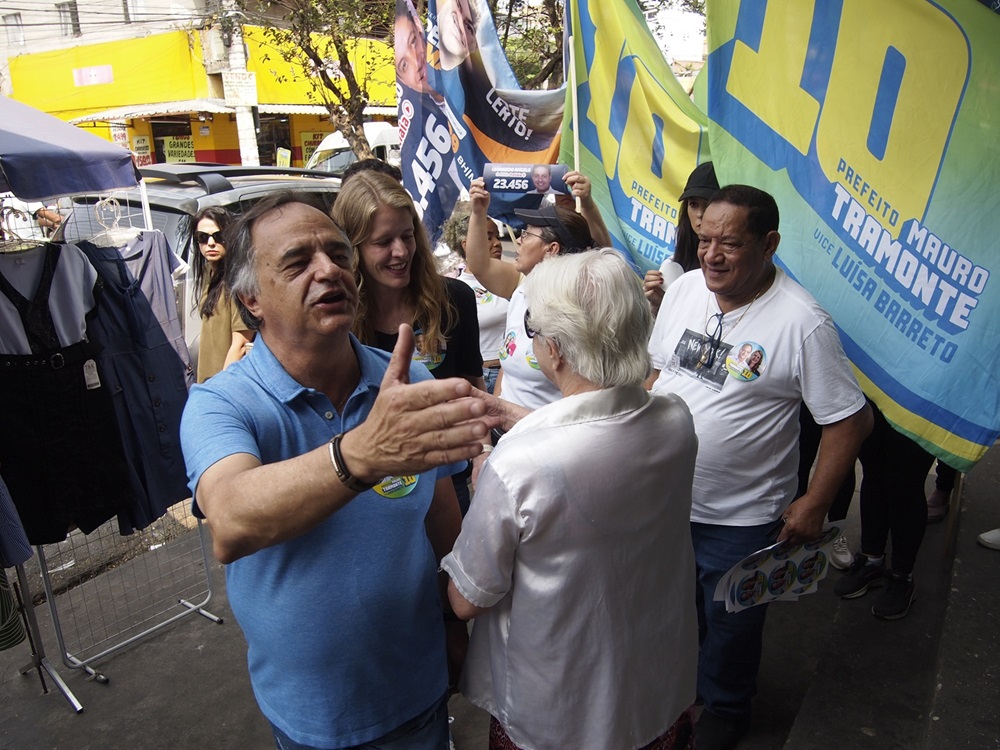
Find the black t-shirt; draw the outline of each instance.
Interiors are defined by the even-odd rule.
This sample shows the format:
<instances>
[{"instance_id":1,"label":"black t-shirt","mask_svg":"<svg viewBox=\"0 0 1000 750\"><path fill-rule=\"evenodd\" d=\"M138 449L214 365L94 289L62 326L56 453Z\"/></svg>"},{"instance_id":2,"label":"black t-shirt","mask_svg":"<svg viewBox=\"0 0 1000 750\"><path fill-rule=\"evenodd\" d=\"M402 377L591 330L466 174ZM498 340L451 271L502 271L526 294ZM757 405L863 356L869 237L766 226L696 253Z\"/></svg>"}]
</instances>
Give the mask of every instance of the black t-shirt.
<instances>
[{"instance_id":1,"label":"black t-shirt","mask_svg":"<svg viewBox=\"0 0 1000 750\"><path fill-rule=\"evenodd\" d=\"M436 378L460 377L469 378L482 377L482 362L479 341L479 325L475 294L471 287L457 279L445 277L446 296L457 312L457 318L450 329L443 331L446 341L446 348L438 355L431 357L425 357L416 352L414 359L425 364ZM393 351L399 334L388 334L376 331L374 344L376 348L389 352ZM419 330L415 329L415 333L419 336Z\"/></svg>"}]
</instances>

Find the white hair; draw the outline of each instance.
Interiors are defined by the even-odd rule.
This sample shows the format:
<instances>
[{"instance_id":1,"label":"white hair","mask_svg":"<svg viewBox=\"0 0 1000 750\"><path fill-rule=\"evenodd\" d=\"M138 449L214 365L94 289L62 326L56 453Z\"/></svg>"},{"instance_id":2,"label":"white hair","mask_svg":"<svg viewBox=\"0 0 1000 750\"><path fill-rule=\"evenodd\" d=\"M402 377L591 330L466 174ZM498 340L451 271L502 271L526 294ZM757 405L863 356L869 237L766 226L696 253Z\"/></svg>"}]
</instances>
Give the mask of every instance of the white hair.
<instances>
[{"instance_id":1,"label":"white hair","mask_svg":"<svg viewBox=\"0 0 1000 750\"><path fill-rule=\"evenodd\" d=\"M536 266L525 280L525 295L529 304L531 328L546 337L555 340L564 358L575 373L602 388L643 383L651 370L647 345L654 321L639 278L615 250L607 248L574 254L554 256Z\"/></svg>"}]
</instances>

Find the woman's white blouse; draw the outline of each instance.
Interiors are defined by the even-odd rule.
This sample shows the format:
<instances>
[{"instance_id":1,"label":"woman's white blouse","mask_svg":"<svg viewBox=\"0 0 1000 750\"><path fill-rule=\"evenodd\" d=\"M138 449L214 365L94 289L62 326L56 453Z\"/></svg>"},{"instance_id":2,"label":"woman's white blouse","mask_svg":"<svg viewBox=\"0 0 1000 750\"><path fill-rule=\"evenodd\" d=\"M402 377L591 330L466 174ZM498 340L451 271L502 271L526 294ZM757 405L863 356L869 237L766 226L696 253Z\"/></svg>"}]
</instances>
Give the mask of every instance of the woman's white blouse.
<instances>
[{"instance_id":1,"label":"woman's white blouse","mask_svg":"<svg viewBox=\"0 0 1000 750\"><path fill-rule=\"evenodd\" d=\"M607 389L569 396L535 411L504 436L482 469L477 490L453 551L441 563L465 598L477 606L493 608L475 622L460 689L470 701L499 718L514 742L524 748L589 748L633 750L660 736L694 700L698 649L694 562L689 526L692 478L697 445L691 414L679 397L650 395L640 386Z\"/></svg>"}]
</instances>

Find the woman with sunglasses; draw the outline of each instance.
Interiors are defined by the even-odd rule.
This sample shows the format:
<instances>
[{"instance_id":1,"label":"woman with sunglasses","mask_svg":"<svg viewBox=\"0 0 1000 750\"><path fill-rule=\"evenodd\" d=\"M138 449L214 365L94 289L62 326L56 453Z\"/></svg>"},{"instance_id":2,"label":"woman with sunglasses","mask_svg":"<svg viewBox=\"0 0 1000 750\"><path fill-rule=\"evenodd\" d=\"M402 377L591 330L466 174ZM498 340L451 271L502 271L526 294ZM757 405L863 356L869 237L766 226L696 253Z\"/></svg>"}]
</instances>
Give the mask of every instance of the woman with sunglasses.
<instances>
[{"instance_id":1,"label":"woman with sunglasses","mask_svg":"<svg viewBox=\"0 0 1000 750\"><path fill-rule=\"evenodd\" d=\"M490 255L488 227L491 222L487 215L490 198L483 179L472 180L470 188L471 211L466 242L467 269L489 292L509 300L505 332L500 351L501 375L495 389L500 398L530 409L539 408L560 398L560 391L542 372L534 353L532 334L524 324L528 303L521 284L537 265L547 258L590 249L594 243L587 221L583 216L560 206L542 206L538 211L518 210L514 213L527 225L518 238L517 256L513 265Z\"/></svg>"},{"instance_id":2,"label":"woman with sunglasses","mask_svg":"<svg viewBox=\"0 0 1000 750\"><path fill-rule=\"evenodd\" d=\"M232 221L230 213L221 207L209 207L199 212L194 219L196 252L192 253L195 287L199 292L197 308L203 321L198 348L197 382L201 383L244 356L255 334L241 318L224 284L225 247L222 234Z\"/></svg>"}]
</instances>

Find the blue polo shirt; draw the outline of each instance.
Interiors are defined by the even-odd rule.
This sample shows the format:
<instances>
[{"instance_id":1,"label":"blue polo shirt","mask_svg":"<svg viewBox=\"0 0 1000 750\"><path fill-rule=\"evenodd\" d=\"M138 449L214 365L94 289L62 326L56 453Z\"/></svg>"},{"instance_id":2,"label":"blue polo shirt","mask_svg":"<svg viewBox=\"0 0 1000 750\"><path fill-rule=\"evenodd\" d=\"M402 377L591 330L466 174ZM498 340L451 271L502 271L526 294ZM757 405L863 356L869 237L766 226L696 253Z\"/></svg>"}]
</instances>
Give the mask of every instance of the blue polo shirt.
<instances>
[{"instance_id":1,"label":"blue polo shirt","mask_svg":"<svg viewBox=\"0 0 1000 750\"><path fill-rule=\"evenodd\" d=\"M226 566L227 595L233 611L247 639L251 683L264 716L296 742L321 747L351 746L374 740L422 712L443 694L447 685L445 642L436 576L437 562L423 526L437 480L462 469L455 464L412 477L396 478L358 496L311 531L295 539L259 551ZM181 426L182 445L197 512L197 484L204 471L225 456L247 452L267 464L304 454L364 421L372 408L390 357L386 353L363 346L352 335L351 342L361 367L360 381L340 416L326 395L300 385L284 369L259 336L250 355L190 391ZM410 371L411 382L433 379L423 365L413 364Z\"/></svg>"}]
</instances>

